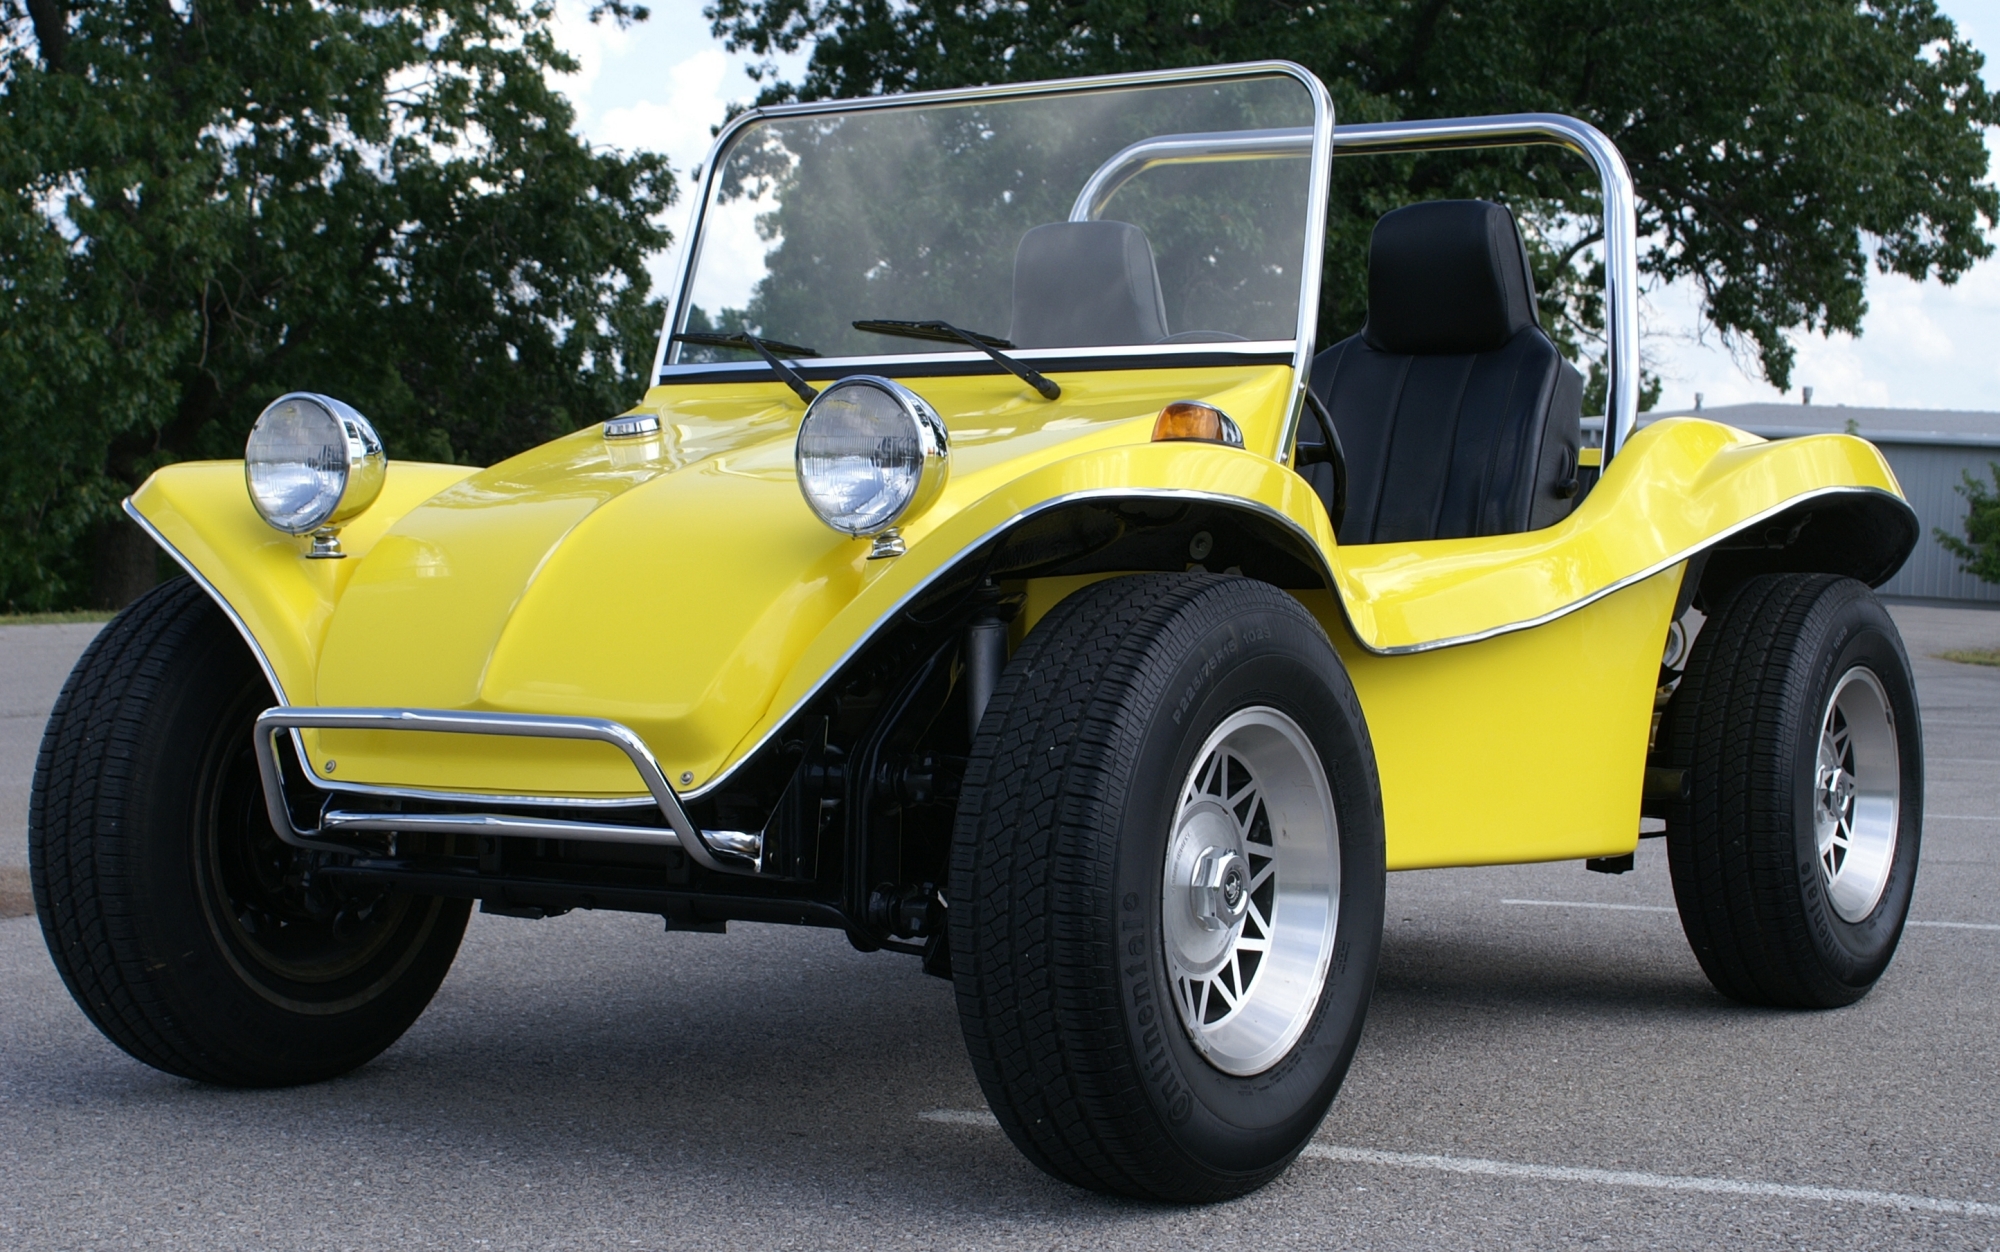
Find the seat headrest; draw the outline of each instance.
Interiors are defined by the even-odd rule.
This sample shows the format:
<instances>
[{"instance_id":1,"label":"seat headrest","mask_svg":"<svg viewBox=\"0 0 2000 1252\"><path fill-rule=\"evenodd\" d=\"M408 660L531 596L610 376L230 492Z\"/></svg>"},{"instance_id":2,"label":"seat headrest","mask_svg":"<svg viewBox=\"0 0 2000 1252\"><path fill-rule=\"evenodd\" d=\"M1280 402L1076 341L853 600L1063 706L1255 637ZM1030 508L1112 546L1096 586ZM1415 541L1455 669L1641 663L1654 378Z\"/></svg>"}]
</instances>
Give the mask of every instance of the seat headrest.
<instances>
[{"instance_id":1,"label":"seat headrest","mask_svg":"<svg viewBox=\"0 0 2000 1252\"><path fill-rule=\"evenodd\" d=\"M1483 200L1429 201L1391 211L1380 218L1372 234L1369 264L1369 308L1364 334L1368 345L1382 351L1407 355L1466 354L1497 350L1525 326L1539 325L1525 249L1511 211L1500 205Z\"/></svg>"},{"instance_id":2,"label":"seat headrest","mask_svg":"<svg viewBox=\"0 0 2000 1252\"><path fill-rule=\"evenodd\" d=\"M1021 239L1015 258L1011 339L1020 348L1075 347L1155 343L1167 335L1166 316L1152 249L1142 230L1132 224L1111 221L1053 223L1032 228Z\"/></svg>"}]
</instances>

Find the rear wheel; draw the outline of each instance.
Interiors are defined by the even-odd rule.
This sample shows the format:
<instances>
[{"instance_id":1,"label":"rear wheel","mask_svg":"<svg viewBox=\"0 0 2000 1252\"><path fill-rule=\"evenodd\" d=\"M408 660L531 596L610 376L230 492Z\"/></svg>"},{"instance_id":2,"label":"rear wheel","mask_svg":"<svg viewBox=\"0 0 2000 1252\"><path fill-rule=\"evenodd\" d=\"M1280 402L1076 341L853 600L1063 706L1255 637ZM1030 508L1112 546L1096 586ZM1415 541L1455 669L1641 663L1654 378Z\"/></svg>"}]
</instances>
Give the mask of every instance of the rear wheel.
<instances>
[{"instance_id":1,"label":"rear wheel","mask_svg":"<svg viewBox=\"0 0 2000 1252\"><path fill-rule=\"evenodd\" d=\"M251 738L255 716L275 702L250 653L220 610L191 581L177 580L148 593L105 627L73 670L51 716L38 759L30 817L30 860L36 903L51 956L77 1003L108 1038L141 1061L176 1075L229 1085L282 1085L328 1078L363 1064L399 1038L425 1007L448 970L466 924L470 904L378 890L349 891L317 874L328 854L306 852L278 840L265 812Z\"/></svg>"},{"instance_id":2,"label":"rear wheel","mask_svg":"<svg viewBox=\"0 0 2000 1252\"><path fill-rule=\"evenodd\" d=\"M1854 579L1787 573L1749 581L1703 629L1663 727L1668 764L1688 771L1687 798L1667 810L1669 864L1684 929L1706 974L1722 993L1751 1004L1833 1008L1862 998L1881 976L1895 952L1910 903L1917 868L1922 816L1921 728L1907 657L1894 623L1875 595Z\"/></svg>"},{"instance_id":3,"label":"rear wheel","mask_svg":"<svg viewBox=\"0 0 2000 1252\"><path fill-rule=\"evenodd\" d=\"M962 1023L978 1078L1002 1126L1032 1161L1059 1178L1095 1189L1176 1202L1223 1200L1258 1188L1284 1169L1311 1137L1344 1077L1362 1026L1380 946L1384 884L1381 803L1367 731L1354 692L1327 638L1296 600L1277 589L1237 577L1152 575L1108 580L1075 593L1037 625L1010 664L977 733L955 832L950 894L951 946Z\"/></svg>"}]
</instances>

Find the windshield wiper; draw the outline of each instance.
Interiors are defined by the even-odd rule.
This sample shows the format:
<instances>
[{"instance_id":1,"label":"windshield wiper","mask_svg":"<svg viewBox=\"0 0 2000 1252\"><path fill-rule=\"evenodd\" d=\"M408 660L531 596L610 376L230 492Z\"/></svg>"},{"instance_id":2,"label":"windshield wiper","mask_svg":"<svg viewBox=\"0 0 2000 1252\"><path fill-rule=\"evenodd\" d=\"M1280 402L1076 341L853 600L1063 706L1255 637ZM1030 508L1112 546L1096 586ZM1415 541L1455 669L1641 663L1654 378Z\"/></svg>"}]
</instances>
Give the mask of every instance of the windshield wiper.
<instances>
[{"instance_id":1,"label":"windshield wiper","mask_svg":"<svg viewBox=\"0 0 2000 1252\"><path fill-rule=\"evenodd\" d=\"M819 353L813 349L753 335L746 329L737 333L685 332L674 334L673 340L700 346L718 347L752 351L764 359L778 377L803 401L809 403L820 394L778 356L779 351L788 357L803 358L819 357Z\"/></svg>"},{"instance_id":2,"label":"windshield wiper","mask_svg":"<svg viewBox=\"0 0 2000 1252\"><path fill-rule=\"evenodd\" d=\"M982 351L1029 385L1047 400L1060 398L1061 390L1058 384L1000 351L1015 348L1014 344L1005 339L964 329L943 321L877 320L854 320L853 327L865 332L938 342L962 342Z\"/></svg>"}]
</instances>

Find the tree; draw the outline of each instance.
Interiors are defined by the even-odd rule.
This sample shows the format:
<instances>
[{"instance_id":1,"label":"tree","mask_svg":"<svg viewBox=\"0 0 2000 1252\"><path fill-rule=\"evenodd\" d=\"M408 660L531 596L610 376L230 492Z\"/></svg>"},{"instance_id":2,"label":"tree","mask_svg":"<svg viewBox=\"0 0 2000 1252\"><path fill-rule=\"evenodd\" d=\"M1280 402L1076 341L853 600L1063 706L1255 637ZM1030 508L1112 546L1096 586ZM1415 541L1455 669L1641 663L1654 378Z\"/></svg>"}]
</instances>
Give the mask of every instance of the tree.
<instances>
[{"instance_id":1,"label":"tree","mask_svg":"<svg viewBox=\"0 0 2000 1252\"><path fill-rule=\"evenodd\" d=\"M1968 500L1968 511L1964 523L1966 538L1962 540L1937 527L1934 532L1939 543L1960 559L1962 570L1990 583L2000 583L2000 463L1989 463L1994 489L1989 489L1969 473L1963 475L1964 481L1956 490Z\"/></svg>"},{"instance_id":2,"label":"tree","mask_svg":"<svg viewBox=\"0 0 2000 1252\"><path fill-rule=\"evenodd\" d=\"M1951 282L1993 250L1981 232L2000 218L2000 194L1988 182L1983 129L2000 123L2000 105L1979 78L1983 59L1928 0L1494 0L1356 0L1314 4L1258 0L715 0L707 11L719 38L761 56L812 48L801 82L769 82L763 100L846 96L1285 56L1305 64L1329 84L1339 118L1353 122L1542 110L1582 116L1609 133L1631 163L1641 202L1642 270L1659 280L1692 279L1716 328L1755 357L1770 382L1787 389L1794 353L1787 330L1860 331L1867 268ZM1546 320L1571 352L1602 329L1601 274L1589 261L1597 213L1593 179L1579 160L1541 150L1337 161L1320 338L1324 344L1356 330L1365 311L1365 239L1379 213L1416 199L1482 194L1511 204L1529 225Z\"/></svg>"},{"instance_id":3,"label":"tree","mask_svg":"<svg viewBox=\"0 0 2000 1252\"><path fill-rule=\"evenodd\" d=\"M649 302L645 258L669 242L656 220L674 196L664 159L594 150L573 132L573 111L548 78L571 64L551 39L548 0L0 0L0 500L0 607L13 610L125 601L153 580L152 545L118 513L118 501L160 464L191 457L237 457L255 414L284 390L320 390L348 399L378 423L393 456L488 462L627 406L647 369L660 311ZM599 15L635 21L645 10L613 0Z\"/></svg>"}]
</instances>

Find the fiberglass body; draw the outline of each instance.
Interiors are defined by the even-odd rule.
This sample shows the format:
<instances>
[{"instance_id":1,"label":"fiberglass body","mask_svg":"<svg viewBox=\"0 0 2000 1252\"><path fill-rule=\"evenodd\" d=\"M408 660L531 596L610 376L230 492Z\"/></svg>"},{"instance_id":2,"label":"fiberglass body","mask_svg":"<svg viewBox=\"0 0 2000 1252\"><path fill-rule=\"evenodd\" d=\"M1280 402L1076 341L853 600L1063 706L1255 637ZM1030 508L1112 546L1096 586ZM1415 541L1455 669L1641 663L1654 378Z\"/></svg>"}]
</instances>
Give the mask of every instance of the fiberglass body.
<instances>
[{"instance_id":1,"label":"fiberglass body","mask_svg":"<svg viewBox=\"0 0 2000 1252\"><path fill-rule=\"evenodd\" d=\"M924 606L983 578L1010 598L1014 640L1076 586L1121 572L1202 568L1276 582L1308 605L1337 647L1359 691L1381 778L1390 868L1615 856L1635 847L1663 647L1697 579L1801 568L1885 580L1915 537L1893 475L1872 445L1839 435L1770 443L1709 421L1670 419L1633 434L1633 362L1616 360L1602 474L1560 522L1521 533L1342 546L1323 497L1296 470L1317 301L1327 168L1338 147L1387 151L1394 127L1336 131L1324 89L1302 69L1273 64L1122 80L753 111L717 140L651 389L628 416L657 419L624 438L593 425L484 470L393 462L380 498L341 532L343 559L309 560L309 540L266 527L245 493L241 462L172 465L136 491L128 508L224 606L255 649L282 707L453 711L606 719L637 735L683 802L722 795L894 630L921 631ZM723 342L739 326L818 354L779 352L808 384L875 374L920 393L949 430L949 473L936 500L898 523L895 555L823 523L800 492L795 449L804 402L753 353ZM306 727L296 741L314 786L333 794L621 804L649 795L628 754L605 742ZM1051 338L1023 328L1019 243L1039 225L1130 221L1152 241L1163 299L1146 343L1083 319ZM1060 388L1054 400L969 344L891 338L852 327L867 318L945 320L986 333ZM1154 438L1163 405L1202 401L1233 418L1242 443ZM1589 128L1555 119L1502 119L1481 142L1559 141ZM1630 333L1629 217L1623 257L1612 257L1614 336ZM1623 177L1606 143L1599 170Z\"/></svg>"}]
</instances>

